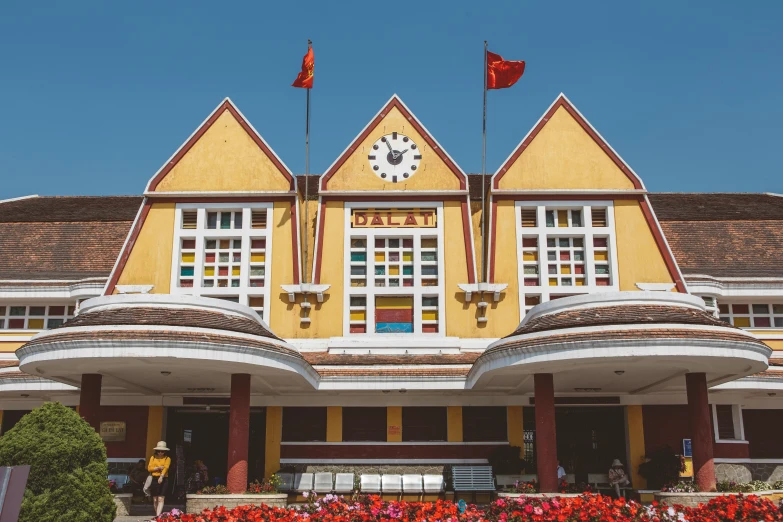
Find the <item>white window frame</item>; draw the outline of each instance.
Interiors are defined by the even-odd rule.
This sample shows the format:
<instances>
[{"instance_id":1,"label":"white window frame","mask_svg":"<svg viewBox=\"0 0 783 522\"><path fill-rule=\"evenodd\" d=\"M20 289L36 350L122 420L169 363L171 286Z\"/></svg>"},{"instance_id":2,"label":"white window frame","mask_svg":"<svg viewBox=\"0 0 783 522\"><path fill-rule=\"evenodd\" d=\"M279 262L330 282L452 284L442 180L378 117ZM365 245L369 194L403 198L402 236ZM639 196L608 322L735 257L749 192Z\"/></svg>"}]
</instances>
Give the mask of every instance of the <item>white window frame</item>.
<instances>
[{"instance_id":1,"label":"white window frame","mask_svg":"<svg viewBox=\"0 0 783 522\"><path fill-rule=\"evenodd\" d=\"M78 305L76 301L58 302L50 302L40 303L26 301L21 303L9 301L10 302L0 302L0 308L5 307L4 314L0 314L0 332L12 333L29 332L38 332L48 330L48 323L49 319L63 319L66 321L73 318L78 310ZM28 327L30 319L43 319L44 323L42 329L32 329ZM65 309L65 314L61 315L49 315L50 307L58 307L62 305ZM24 328L9 328L10 320L21 319L24 321ZM10 315L11 307L25 307L25 315L20 316L16 315ZM44 307L45 311L44 315L30 315L30 307ZM69 307L74 307L74 314L68 314Z\"/></svg>"},{"instance_id":2,"label":"white window frame","mask_svg":"<svg viewBox=\"0 0 783 522\"><path fill-rule=\"evenodd\" d=\"M742 407L738 404L732 404L732 417L735 439L720 439L717 414L717 404L712 404L711 406L713 419L713 424L714 438L716 443L735 443L746 444L749 442L745 440L744 425L742 417Z\"/></svg>"},{"instance_id":3,"label":"white window frame","mask_svg":"<svg viewBox=\"0 0 783 522\"><path fill-rule=\"evenodd\" d=\"M343 336L368 336L390 338L410 338L419 336L434 337L445 337L445 325L446 305L445 300L444 233L443 202L396 202L386 202L344 202L344 277ZM376 237L399 237L410 236L414 238L413 245L414 283L413 287L374 287L375 259L371 252L374 247ZM424 228L384 228L380 227L352 228L352 210L357 209L431 209L436 211L436 227ZM413 296L413 333L375 333L375 305L376 289L379 296ZM420 241L422 236L436 236L438 248L438 285L425 287L421 285L421 264ZM366 274L366 287L351 287L351 237L360 235L367 239ZM366 295L366 333L350 333L350 296ZM438 296L438 333L422 333L422 296Z\"/></svg>"},{"instance_id":4,"label":"white window frame","mask_svg":"<svg viewBox=\"0 0 783 522\"><path fill-rule=\"evenodd\" d=\"M541 296L541 303L549 301L552 294L558 295L562 294L577 295L613 291L619 290L619 276L613 201L609 200L567 201L515 201L516 248L518 263L518 292L520 320L526 315L525 294L536 294ZM572 237L582 235L584 239L586 281L584 286L548 286L546 254L547 246L546 237L559 235ZM538 236L538 246L539 286L524 286L525 277L522 253L523 236ZM595 271L594 248L592 238L596 236L607 237L607 250L609 258L611 284L607 286L595 286ZM582 227L546 227L546 210L578 210L582 213ZM593 228L591 207L606 208L607 227ZM536 227L522 227L521 212L523 208L536 208Z\"/></svg>"},{"instance_id":5,"label":"white window frame","mask_svg":"<svg viewBox=\"0 0 783 522\"><path fill-rule=\"evenodd\" d=\"M273 255L272 248L273 202L243 203L177 203L175 215L171 272L170 293L176 295L189 295L213 297L229 297L238 296L240 304L249 306L249 296L264 296L263 319L268 325L270 316ZM222 238L242 238L241 255L242 261L239 287L203 287L204 257L204 238ZM266 238L264 287L250 287L250 239ZM181 247L183 237L196 239L193 283L193 287L183 288L179 286ZM242 212L242 229L206 229L207 212L226 211ZM267 227L263 229L252 229L252 210L267 209ZM182 229L182 219L184 210L197 210L197 229Z\"/></svg>"},{"instance_id":6,"label":"white window frame","mask_svg":"<svg viewBox=\"0 0 783 522\"><path fill-rule=\"evenodd\" d=\"M731 325L735 325L735 318L749 318L750 326L742 326L737 328L750 329L773 330L782 328L779 326L775 326L775 318L780 318L782 314L775 314L773 306L779 306L783 303L765 301L756 299L751 301L747 300L726 302L726 300L719 300L716 304L716 313L719 318L728 318ZM759 305L768 305L769 314L754 314L753 307L754 304ZM770 326L754 326L756 317L764 317L770 319ZM737 305L743 305L748 306L748 314L736 314L733 307ZM729 307L729 314L720 314L719 305L725 305Z\"/></svg>"}]
</instances>

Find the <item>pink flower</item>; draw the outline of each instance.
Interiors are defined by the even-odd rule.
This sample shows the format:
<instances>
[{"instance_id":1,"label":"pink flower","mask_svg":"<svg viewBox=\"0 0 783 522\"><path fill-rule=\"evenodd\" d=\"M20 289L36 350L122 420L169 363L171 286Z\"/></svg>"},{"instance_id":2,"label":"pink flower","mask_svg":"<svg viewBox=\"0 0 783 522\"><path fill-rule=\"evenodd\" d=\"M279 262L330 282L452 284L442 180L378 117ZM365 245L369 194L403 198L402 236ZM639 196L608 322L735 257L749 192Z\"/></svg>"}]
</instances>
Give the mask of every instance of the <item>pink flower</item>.
<instances>
[{"instance_id":1,"label":"pink flower","mask_svg":"<svg viewBox=\"0 0 783 522\"><path fill-rule=\"evenodd\" d=\"M534 514L539 516L543 514L543 511L541 507L535 507L533 510Z\"/></svg>"}]
</instances>

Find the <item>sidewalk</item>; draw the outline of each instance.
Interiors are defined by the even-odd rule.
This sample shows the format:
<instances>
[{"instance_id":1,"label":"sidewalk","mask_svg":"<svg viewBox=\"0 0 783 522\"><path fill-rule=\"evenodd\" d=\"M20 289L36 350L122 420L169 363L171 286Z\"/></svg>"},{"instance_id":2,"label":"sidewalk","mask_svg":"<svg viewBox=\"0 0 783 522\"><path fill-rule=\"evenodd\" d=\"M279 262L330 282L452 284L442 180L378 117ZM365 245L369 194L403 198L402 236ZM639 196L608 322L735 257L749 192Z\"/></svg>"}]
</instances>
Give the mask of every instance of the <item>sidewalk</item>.
<instances>
[{"instance_id":1,"label":"sidewalk","mask_svg":"<svg viewBox=\"0 0 783 522\"><path fill-rule=\"evenodd\" d=\"M115 518L114 522L146 522L150 520L154 517L154 512L153 507L149 504L133 504L131 510L131 516L122 516ZM173 505L165 504L163 512L168 512L175 508L182 510L184 510L184 505Z\"/></svg>"}]
</instances>

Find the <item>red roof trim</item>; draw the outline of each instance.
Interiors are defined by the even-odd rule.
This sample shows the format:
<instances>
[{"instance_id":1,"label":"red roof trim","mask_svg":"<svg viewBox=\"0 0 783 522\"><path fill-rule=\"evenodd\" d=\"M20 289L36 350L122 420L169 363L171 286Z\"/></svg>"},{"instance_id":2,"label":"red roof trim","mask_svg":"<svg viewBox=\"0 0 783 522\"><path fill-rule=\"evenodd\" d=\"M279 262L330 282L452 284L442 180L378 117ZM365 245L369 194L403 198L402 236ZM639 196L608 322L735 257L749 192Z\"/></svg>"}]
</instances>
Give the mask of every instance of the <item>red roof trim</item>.
<instances>
[{"instance_id":1,"label":"red roof trim","mask_svg":"<svg viewBox=\"0 0 783 522\"><path fill-rule=\"evenodd\" d=\"M231 102L227 99L218 107L208 119L178 151L172 159L156 174L154 178L150 181L148 191L152 192L165 177L191 149L195 144L217 120L225 111L229 112L257 145L273 163L280 172L290 182L290 190L295 190L295 179L277 157L257 134L248 123L238 112Z\"/></svg>"},{"instance_id":2,"label":"red roof trim","mask_svg":"<svg viewBox=\"0 0 783 522\"><path fill-rule=\"evenodd\" d=\"M533 129L502 166L494 177L492 188L498 189L500 180L526 149L553 116L558 109L562 107L578 122L583 129L617 166L633 184L635 188L640 190L644 189L639 178L632 172L630 168L609 146L569 102L565 97L561 94L552 106Z\"/></svg>"},{"instance_id":3,"label":"red roof trim","mask_svg":"<svg viewBox=\"0 0 783 522\"><path fill-rule=\"evenodd\" d=\"M391 110L396 107L424 139L426 143L430 146L460 181L460 190L466 190L466 177L456 165L435 141L429 133L425 130L412 113L411 114L397 96L394 96L362 132L351 144L326 173L321 178L320 190L327 191L327 184L330 179L356 150L359 145L380 123Z\"/></svg>"}]
</instances>

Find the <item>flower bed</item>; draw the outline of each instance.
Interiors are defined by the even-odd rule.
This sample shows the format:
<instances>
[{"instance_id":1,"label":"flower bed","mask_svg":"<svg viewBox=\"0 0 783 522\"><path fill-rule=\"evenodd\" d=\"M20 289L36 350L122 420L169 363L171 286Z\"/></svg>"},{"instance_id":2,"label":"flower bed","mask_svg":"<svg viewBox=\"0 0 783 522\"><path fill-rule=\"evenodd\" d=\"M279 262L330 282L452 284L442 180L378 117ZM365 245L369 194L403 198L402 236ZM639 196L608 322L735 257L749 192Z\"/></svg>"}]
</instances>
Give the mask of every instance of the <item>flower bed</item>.
<instances>
[{"instance_id":1,"label":"flower bed","mask_svg":"<svg viewBox=\"0 0 783 522\"><path fill-rule=\"evenodd\" d=\"M636 502L599 495L586 494L575 498L537 498L499 499L482 510L472 505L462 506L450 501L425 502L383 501L379 496L361 496L355 500L329 495L315 499L299 509L264 506L243 506L232 509L223 507L194 514L173 513L162 515L155 520L163 522L360 522L401 520L405 521L482 522L610 522L672 522L684 520L693 522L752 521L783 521L783 516L772 502L754 495L734 495L715 498L708 503L694 508L673 508L662 505L644 506Z\"/></svg>"}]
</instances>

